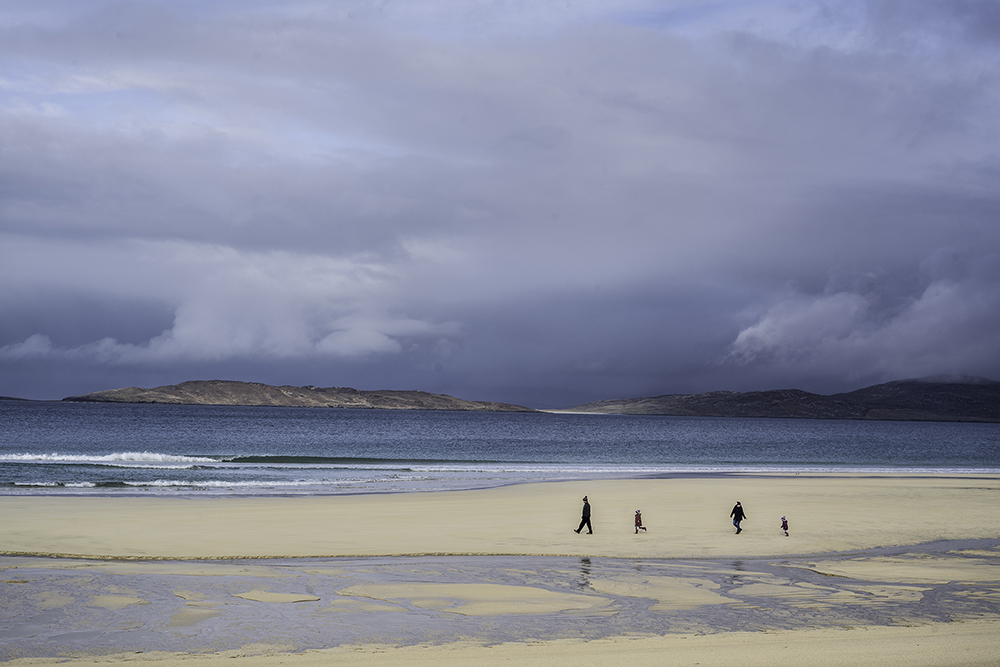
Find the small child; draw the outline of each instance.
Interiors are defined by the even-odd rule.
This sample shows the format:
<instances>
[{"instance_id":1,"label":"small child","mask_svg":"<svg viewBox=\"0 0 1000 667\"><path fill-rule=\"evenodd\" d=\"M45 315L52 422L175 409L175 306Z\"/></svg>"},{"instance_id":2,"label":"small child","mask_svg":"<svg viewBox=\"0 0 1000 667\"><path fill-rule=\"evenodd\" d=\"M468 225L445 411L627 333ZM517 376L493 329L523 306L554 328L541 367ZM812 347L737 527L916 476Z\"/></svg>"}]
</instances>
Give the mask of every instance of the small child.
<instances>
[{"instance_id":1,"label":"small child","mask_svg":"<svg viewBox=\"0 0 1000 667\"><path fill-rule=\"evenodd\" d=\"M782 516L781 521L781 529L786 537L789 536L788 529L788 524L787 520L785 516Z\"/></svg>"},{"instance_id":2,"label":"small child","mask_svg":"<svg viewBox=\"0 0 1000 667\"><path fill-rule=\"evenodd\" d=\"M635 510L635 534L637 534L640 529L647 532L647 528L642 525L642 521L641 514L640 510Z\"/></svg>"}]
</instances>

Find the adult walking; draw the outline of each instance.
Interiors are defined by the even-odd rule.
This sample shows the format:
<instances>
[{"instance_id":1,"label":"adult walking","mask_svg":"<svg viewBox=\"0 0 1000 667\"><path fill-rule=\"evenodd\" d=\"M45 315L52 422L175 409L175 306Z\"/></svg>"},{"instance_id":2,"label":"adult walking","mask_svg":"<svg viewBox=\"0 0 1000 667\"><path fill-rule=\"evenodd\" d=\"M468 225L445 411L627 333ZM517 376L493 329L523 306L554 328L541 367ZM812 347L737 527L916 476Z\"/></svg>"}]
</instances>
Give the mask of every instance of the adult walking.
<instances>
[{"instance_id":1,"label":"adult walking","mask_svg":"<svg viewBox=\"0 0 1000 667\"><path fill-rule=\"evenodd\" d=\"M582 519L580 525L575 531L578 535L586 525L588 530L588 534L592 534L593 532L591 524L591 508L587 496L584 496L583 501Z\"/></svg>"},{"instance_id":2,"label":"adult walking","mask_svg":"<svg viewBox=\"0 0 1000 667\"><path fill-rule=\"evenodd\" d=\"M740 526L741 521L747 518L740 502L737 501L730 515L733 519L733 524L736 529L736 534L739 534L742 530Z\"/></svg>"}]
</instances>

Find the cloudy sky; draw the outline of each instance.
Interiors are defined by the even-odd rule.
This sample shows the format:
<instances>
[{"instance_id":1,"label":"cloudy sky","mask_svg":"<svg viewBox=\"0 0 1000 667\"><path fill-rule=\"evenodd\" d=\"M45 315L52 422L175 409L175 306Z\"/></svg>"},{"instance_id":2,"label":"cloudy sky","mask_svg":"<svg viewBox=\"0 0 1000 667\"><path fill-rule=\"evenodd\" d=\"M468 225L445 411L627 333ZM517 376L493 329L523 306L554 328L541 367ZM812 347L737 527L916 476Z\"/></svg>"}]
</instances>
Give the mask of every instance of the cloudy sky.
<instances>
[{"instance_id":1,"label":"cloudy sky","mask_svg":"<svg viewBox=\"0 0 1000 667\"><path fill-rule=\"evenodd\" d=\"M891 379L963 373L1000 379L1000 5L991 0L801 2L797 0L432 0L348 2L241 0L5 0L0 7L0 395L48 399L110 388L218 378L284 384L421 390L542 407L564 407L591 400L671 393L789 388L832 394Z\"/></svg>"}]
</instances>

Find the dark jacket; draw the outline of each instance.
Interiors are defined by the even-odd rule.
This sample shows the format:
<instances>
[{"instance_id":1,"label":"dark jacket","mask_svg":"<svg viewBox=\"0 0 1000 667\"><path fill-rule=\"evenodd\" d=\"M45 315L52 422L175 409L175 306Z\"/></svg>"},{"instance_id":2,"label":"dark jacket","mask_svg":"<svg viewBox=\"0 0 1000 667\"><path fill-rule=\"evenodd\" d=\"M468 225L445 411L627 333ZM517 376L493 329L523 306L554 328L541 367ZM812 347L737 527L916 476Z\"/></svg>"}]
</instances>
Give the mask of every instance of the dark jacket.
<instances>
[{"instance_id":1,"label":"dark jacket","mask_svg":"<svg viewBox=\"0 0 1000 667\"><path fill-rule=\"evenodd\" d=\"M746 516L741 505L737 503L733 509L730 516L735 520L740 521L747 517Z\"/></svg>"},{"instance_id":2,"label":"dark jacket","mask_svg":"<svg viewBox=\"0 0 1000 667\"><path fill-rule=\"evenodd\" d=\"M591 517L591 507L589 502L585 502L583 507L582 516L585 519Z\"/></svg>"}]
</instances>

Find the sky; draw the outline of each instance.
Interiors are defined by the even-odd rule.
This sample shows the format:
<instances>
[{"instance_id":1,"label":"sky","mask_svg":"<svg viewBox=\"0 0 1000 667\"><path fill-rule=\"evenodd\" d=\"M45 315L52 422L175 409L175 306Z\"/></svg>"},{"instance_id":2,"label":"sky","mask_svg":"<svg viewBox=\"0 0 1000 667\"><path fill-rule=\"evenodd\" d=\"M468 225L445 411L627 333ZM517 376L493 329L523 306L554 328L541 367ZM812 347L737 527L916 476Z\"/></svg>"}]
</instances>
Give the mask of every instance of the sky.
<instances>
[{"instance_id":1,"label":"sky","mask_svg":"<svg viewBox=\"0 0 1000 667\"><path fill-rule=\"evenodd\" d=\"M5 0L0 7L0 395L51 400L104 389L218 379L364 389L412 389L554 409L602 399L668 394L796 388L828 395L890 380L945 374L1000 378L1000 5L992 0L572 0L433 0L346 2L244 0Z\"/></svg>"}]
</instances>

